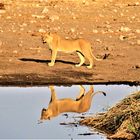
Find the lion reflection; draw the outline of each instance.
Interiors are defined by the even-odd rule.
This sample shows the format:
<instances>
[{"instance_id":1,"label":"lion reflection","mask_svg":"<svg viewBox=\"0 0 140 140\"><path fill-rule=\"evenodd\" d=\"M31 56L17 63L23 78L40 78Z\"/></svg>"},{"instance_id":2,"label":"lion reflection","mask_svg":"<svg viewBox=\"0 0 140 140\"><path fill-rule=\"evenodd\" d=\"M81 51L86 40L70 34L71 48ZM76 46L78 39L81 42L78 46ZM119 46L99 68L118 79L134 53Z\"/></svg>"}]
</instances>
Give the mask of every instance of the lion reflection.
<instances>
[{"instance_id":1,"label":"lion reflection","mask_svg":"<svg viewBox=\"0 0 140 140\"><path fill-rule=\"evenodd\" d=\"M88 92L85 92L85 90L83 86L80 86L80 93L78 97L77 96L76 100L70 99L72 98L57 99L54 87L53 86L49 86L49 87L51 91L51 99L47 109L45 108L43 108L41 113L41 117L39 121L39 123L43 122L43 120L50 120L52 118L57 116L61 113L68 112L72 112L81 113L85 112L89 110L91 105L92 97L98 93L103 93L101 94L105 95L107 94L101 91L98 91L94 93L94 91L93 86L90 86L90 88Z\"/></svg>"}]
</instances>

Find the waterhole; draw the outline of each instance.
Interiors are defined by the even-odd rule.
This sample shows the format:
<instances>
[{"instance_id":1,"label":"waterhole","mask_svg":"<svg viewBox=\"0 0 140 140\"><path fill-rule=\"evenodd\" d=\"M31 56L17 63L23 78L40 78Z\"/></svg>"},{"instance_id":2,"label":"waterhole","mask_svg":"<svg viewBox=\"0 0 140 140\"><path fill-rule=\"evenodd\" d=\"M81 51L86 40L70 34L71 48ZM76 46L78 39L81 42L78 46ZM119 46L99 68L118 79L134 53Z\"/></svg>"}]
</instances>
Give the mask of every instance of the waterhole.
<instances>
[{"instance_id":1,"label":"waterhole","mask_svg":"<svg viewBox=\"0 0 140 140\"><path fill-rule=\"evenodd\" d=\"M73 113L65 112L49 120L47 120L40 124L37 123L40 118L42 109L48 107L50 101L51 95L50 89L47 87L25 87L27 88L19 87L0 87L0 139L106 139L106 136L96 131L84 126L79 126L77 122L82 117L90 116L107 110L121 100L133 92L140 90L140 86L136 87L137 86L117 85L94 85L94 91L103 91L106 93L106 97L101 94L98 94L93 97L92 102L90 108L87 112L83 113ZM59 86L54 86L55 91L57 99L64 99L69 98L75 100L78 95L80 91L79 86L74 85L69 87ZM83 85L87 93L90 87L89 85Z\"/></svg>"}]
</instances>

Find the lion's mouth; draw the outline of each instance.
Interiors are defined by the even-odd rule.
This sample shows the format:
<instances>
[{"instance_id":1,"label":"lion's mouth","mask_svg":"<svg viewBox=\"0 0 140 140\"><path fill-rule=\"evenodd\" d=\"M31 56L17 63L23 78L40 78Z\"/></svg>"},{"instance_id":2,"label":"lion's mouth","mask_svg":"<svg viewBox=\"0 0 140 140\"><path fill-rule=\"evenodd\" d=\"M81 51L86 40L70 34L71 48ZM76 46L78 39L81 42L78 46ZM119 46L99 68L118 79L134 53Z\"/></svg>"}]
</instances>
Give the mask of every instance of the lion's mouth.
<instances>
[{"instance_id":1,"label":"lion's mouth","mask_svg":"<svg viewBox=\"0 0 140 140\"><path fill-rule=\"evenodd\" d=\"M43 41L43 45L44 44L47 42Z\"/></svg>"},{"instance_id":2,"label":"lion's mouth","mask_svg":"<svg viewBox=\"0 0 140 140\"><path fill-rule=\"evenodd\" d=\"M44 122L42 120L38 120L38 124L40 124Z\"/></svg>"}]
</instances>

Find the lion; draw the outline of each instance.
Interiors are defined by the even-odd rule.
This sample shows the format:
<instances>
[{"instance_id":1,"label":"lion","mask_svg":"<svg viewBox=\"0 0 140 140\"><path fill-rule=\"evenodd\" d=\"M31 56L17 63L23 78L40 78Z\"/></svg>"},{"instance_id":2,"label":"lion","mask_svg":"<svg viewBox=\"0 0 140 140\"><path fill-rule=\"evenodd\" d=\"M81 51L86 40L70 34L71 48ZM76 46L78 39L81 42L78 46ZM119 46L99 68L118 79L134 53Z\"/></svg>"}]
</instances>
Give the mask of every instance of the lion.
<instances>
[{"instance_id":1,"label":"lion","mask_svg":"<svg viewBox=\"0 0 140 140\"><path fill-rule=\"evenodd\" d=\"M99 61L103 60L97 58L93 55L90 43L84 39L79 39L71 40L65 39L59 36L58 34L54 33L45 33L43 37L42 38L43 43L47 43L50 50L51 48L52 52L51 62L47 64L50 66L54 66L57 54L58 51L62 51L67 53L76 52L80 59L80 63L75 65L77 67L79 67L83 65L85 61L85 57L86 58L88 59L90 64L86 67L89 69L91 69L93 66L93 58Z\"/></svg>"},{"instance_id":2,"label":"lion","mask_svg":"<svg viewBox=\"0 0 140 140\"><path fill-rule=\"evenodd\" d=\"M48 106L48 108L43 108L41 112L41 116L39 121L38 122L38 123L42 123L45 120L50 120L52 118L57 116L62 113L67 112L72 112L81 113L85 112L89 110L92 102L92 97L97 94L100 93L101 93L106 96L106 93L102 91L100 91L94 92L93 86L91 84L89 91L86 93L84 88L81 84L80 86L80 93L78 97L77 96L76 100L70 98L58 99L57 99L54 87L53 86L49 86L49 87L51 91L51 98L50 102Z\"/></svg>"}]
</instances>

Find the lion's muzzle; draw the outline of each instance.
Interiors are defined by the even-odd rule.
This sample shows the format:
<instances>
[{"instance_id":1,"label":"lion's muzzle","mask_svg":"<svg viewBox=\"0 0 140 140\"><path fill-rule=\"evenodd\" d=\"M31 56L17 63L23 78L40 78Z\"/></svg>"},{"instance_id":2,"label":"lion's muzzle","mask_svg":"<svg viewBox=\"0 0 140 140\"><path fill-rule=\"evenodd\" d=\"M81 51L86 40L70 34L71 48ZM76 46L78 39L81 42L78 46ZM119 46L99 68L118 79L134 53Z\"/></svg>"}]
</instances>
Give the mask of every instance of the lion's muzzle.
<instances>
[{"instance_id":1,"label":"lion's muzzle","mask_svg":"<svg viewBox=\"0 0 140 140\"><path fill-rule=\"evenodd\" d=\"M46 40L45 42L44 37L41 38L41 39L44 45L46 42Z\"/></svg>"}]
</instances>

